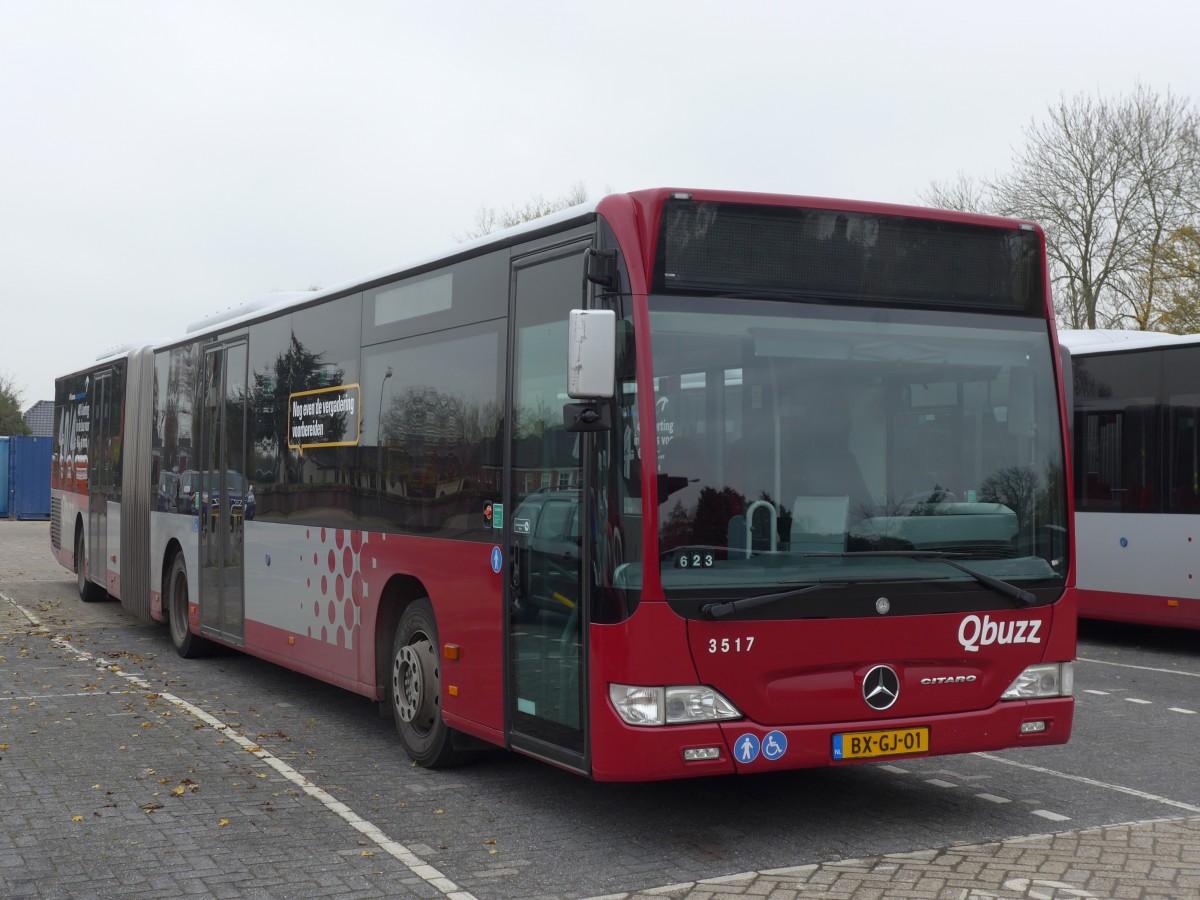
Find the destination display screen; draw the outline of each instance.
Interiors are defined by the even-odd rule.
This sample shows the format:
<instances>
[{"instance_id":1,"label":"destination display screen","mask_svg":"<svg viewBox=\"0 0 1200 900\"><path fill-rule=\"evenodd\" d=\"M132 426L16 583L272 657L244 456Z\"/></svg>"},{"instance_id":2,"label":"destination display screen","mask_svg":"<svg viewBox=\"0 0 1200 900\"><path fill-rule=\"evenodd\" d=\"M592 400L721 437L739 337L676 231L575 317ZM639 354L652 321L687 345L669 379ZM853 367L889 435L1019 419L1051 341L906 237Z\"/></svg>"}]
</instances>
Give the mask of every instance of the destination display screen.
<instances>
[{"instance_id":1,"label":"destination display screen","mask_svg":"<svg viewBox=\"0 0 1200 900\"><path fill-rule=\"evenodd\" d=\"M664 203L654 268L654 292L672 294L706 294L866 302L932 308L957 308L1044 315L1044 295L1039 234L1035 230L831 209L671 200Z\"/></svg>"}]
</instances>

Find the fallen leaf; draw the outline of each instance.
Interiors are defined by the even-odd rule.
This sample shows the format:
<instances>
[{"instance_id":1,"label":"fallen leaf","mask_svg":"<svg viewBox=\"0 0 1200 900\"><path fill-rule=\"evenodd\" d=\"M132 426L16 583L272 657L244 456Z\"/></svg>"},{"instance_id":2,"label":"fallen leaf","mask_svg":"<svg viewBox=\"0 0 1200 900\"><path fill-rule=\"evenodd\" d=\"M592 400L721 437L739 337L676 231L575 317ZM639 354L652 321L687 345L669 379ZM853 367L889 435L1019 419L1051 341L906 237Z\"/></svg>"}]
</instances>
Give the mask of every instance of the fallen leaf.
<instances>
[{"instance_id":1,"label":"fallen leaf","mask_svg":"<svg viewBox=\"0 0 1200 900\"><path fill-rule=\"evenodd\" d=\"M75 822L79 822L83 821L83 817L78 815L72 817L72 821Z\"/></svg>"},{"instance_id":2,"label":"fallen leaf","mask_svg":"<svg viewBox=\"0 0 1200 900\"><path fill-rule=\"evenodd\" d=\"M223 818L219 820L218 825L220 827L224 827L230 824L228 819Z\"/></svg>"}]
</instances>

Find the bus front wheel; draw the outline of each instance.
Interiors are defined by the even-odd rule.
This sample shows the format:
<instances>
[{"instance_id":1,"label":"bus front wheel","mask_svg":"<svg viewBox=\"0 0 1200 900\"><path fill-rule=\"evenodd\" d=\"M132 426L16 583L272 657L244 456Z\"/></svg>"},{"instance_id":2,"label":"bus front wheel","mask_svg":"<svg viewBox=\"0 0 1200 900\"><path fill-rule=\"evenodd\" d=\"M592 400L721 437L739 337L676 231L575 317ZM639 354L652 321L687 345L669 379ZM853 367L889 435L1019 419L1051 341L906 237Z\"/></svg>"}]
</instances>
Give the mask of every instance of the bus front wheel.
<instances>
[{"instance_id":1,"label":"bus front wheel","mask_svg":"<svg viewBox=\"0 0 1200 900\"><path fill-rule=\"evenodd\" d=\"M171 639L178 655L184 658L194 658L207 655L211 648L211 644L207 639L195 634L190 630L188 618L189 608L189 594L186 567L183 553L175 553L165 586L165 593L167 598L168 622Z\"/></svg>"},{"instance_id":2,"label":"bus front wheel","mask_svg":"<svg viewBox=\"0 0 1200 900\"><path fill-rule=\"evenodd\" d=\"M431 604L426 597L408 605L400 619L393 643L391 673L388 690L393 717L405 751L414 762L425 768L444 768L463 761L464 754L453 746L452 732L442 719L440 707L440 676L437 627Z\"/></svg>"}]
</instances>

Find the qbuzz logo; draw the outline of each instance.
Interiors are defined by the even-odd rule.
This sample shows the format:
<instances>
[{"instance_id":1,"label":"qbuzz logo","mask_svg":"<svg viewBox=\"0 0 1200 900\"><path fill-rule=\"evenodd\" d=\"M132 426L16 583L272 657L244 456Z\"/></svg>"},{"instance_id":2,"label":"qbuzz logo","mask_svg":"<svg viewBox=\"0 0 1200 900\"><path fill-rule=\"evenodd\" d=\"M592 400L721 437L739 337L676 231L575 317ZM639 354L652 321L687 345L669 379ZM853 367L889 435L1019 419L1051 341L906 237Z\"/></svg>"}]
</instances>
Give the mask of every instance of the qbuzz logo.
<instances>
[{"instance_id":1,"label":"qbuzz logo","mask_svg":"<svg viewBox=\"0 0 1200 900\"><path fill-rule=\"evenodd\" d=\"M958 630L958 640L966 652L978 652L981 646L1029 643L1034 644L1041 643L1040 636L1041 620L1017 620L1002 622L993 621L986 613L982 618L973 614L963 618Z\"/></svg>"},{"instance_id":2,"label":"qbuzz logo","mask_svg":"<svg viewBox=\"0 0 1200 900\"><path fill-rule=\"evenodd\" d=\"M900 682L897 673L887 665L878 665L867 672L862 685L862 691L865 702L873 709L879 711L888 709L897 701L900 688Z\"/></svg>"}]
</instances>

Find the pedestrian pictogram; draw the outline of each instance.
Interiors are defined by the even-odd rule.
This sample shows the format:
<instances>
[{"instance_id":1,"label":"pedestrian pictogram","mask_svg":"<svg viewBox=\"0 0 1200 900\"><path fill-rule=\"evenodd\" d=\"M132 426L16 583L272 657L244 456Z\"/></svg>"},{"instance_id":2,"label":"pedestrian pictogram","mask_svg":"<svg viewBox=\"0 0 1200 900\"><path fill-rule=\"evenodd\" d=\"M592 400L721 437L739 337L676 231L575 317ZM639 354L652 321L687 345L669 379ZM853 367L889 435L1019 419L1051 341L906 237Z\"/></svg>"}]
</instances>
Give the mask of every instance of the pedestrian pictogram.
<instances>
[{"instance_id":1,"label":"pedestrian pictogram","mask_svg":"<svg viewBox=\"0 0 1200 900\"><path fill-rule=\"evenodd\" d=\"M734 746L734 755L736 760L741 763L748 763L753 761L758 757L761 748L759 739L753 734L747 733L738 737Z\"/></svg>"}]
</instances>

